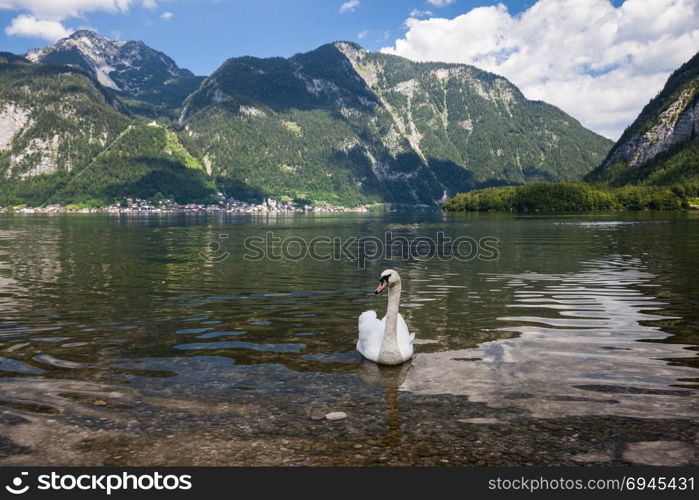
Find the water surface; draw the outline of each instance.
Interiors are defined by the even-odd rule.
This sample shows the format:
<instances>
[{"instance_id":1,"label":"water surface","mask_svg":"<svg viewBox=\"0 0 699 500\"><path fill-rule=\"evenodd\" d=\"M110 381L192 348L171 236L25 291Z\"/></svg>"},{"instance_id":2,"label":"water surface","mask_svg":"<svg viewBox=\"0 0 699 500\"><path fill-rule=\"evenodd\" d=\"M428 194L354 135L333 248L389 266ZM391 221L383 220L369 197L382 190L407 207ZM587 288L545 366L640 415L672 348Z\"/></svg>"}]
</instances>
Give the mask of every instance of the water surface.
<instances>
[{"instance_id":1,"label":"water surface","mask_svg":"<svg viewBox=\"0 0 699 500\"><path fill-rule=\"evenodd\" d=\"M628 451L651 438L624 435L619 422L637 422L649 436L659 428L668 429L662 441L694 446L686 437L696 431L699 333L699 216L695 214L609 214L565 216L453 215L424 213L269 217L184 215L134 216L112 215L0 216L0 396L5 421L2 456L6 463L239 463L259 461L277 463L268 453L247 455L252 444L243 444L218 461L219 445L208 443L213 455L185 450L182 443L158 451L151 448L187 434L225 432L288 448L290 459L304 457L304 445L279 445L278 439L315 441L342 438L352 443L378 442L377 461L403 442L435 443L456 433L449 425L493 428L488 440L526 420L537 425L585 418L591 436L566 451L550 451L560 464L592 445L598 456L606 435L626 443L619 450L593 461L631 461ZM276 237L384 237L385 231L408 238L445 236L497 237L499 257L492 260L412 259L368 262L362 269L355 260L272 259L245 261L244 239L272 231ZM398 268L403 279L402 313L419 340L416 359L401 369L383 370L363 361L354 350L357 317L366 309L385 310L386 298L371 293L383 268ZM536 451L493 455L463 441L464 463L477 463L487 454L489 463L547 463ZM348 420L323 426L308 418L312 411L348 410ZM354 450L340 463L350 463L355 455L368 460L373 454ZM107 432L112 440L91 446L98 432ZM421 427L444 428L442 434L424 435ZM414 452L429 464L445 458ZM461 456L451 449L449 461Z\"/></svg>"}]
</instances>

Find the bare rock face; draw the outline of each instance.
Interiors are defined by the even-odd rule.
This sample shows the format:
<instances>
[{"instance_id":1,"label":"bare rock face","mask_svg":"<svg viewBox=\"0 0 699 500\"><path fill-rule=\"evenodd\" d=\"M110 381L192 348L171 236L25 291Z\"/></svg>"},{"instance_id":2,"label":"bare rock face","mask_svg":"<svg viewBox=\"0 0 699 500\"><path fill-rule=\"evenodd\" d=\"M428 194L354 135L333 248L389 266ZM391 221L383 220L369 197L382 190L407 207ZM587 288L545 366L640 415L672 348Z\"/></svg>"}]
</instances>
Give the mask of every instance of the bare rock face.
<instances>
[{"instance_id":1,"label":"bare rock face","mask_svg":"<svg viewBox=\"0 0 699 500\"><path fill-rule=\"evenodd\" d=\"M105 90L81 71L65 66L44 66L31 63L25 59L4 63L0 94L0 178L4 187L10 182L19 184L36 176L70 172L76 167L84 166L103 150L128 124L129 119L111 106L112 98Z\"/></svg>"},{"instance_id":2,"label":"bare rock face","mask_svg":"<svg viewBox=\"0 0 699 500\"><path fill-rule=\"evenodd\" d=\"M60 40L53 45L40 49L30 50L26 56L30 61L39 63L66 64L82 68L93 74L102 85L117 91L134 92L142 91L177 78L194 76L187 70L179 68L173 60L166 55L151 48L139 41L110 40L93 31L79 30L68 37Z\"/></svg>"},{"instance_id":3,"label":"bare rock face","mask_svg":"<svg viewBox=\"0 0 699 500\"><path fill-rule=\"evenodd\" d=\"M615 151L604 164L608 166L621 161L635 167L643 164L653 159L659 154L667 151L677 145L688 141L699 134L699 102L694 97L694 89L686 88L675 101L660 114L656 124L643 134L631 138L617 147Z\"/></svg>"},{"instance_id":4,"label":"bare rock face","mask_svg":"<svg viewBox=\"0 0 699 500\"><path fill-rule=\"evenodd\" d=\"M169 114L176 117L187 96L199 86L204 77L195 76L191 71L179 67L169 56L150 47L141 41L131 40L112 40L90 30L79 30L67 37L59 40L54 44L43 48L30 50L26 55L27 60L36 63L66 66L82 69L92 76L100 85L113 91L117 95L137 100L141 104L123 103L127 107L132 106L134 113L143 114L152 119L161 114Z\"/></svg>"},{"instance_id":5,"label":"bare rock face","mask_svg":"<svg viewBox=\"0 0 699 500\"><path fill-rule=\"evenodd\" d=\"M14 137L23 130L30 120L30 114L29 110L20 107L11 102L7 102L4 106L0 105L0 151L6 150L10 145Z\"/></svg>"},{"instance_id":6,"label":"bare rock face","mask_svg":"<svg viewBox=\"0 0 699 500\"><path fill-rule=\"evenodd\" d=\"M693 177L691 163L699 134L699 52L670 76L661 92L648 103L634 122L630 125L599 167L586 176L587 181L608 183L612 185L622 185L641 181L653 183L677 182L682 180L691 181Z\"/></svg>"}]
</instances>

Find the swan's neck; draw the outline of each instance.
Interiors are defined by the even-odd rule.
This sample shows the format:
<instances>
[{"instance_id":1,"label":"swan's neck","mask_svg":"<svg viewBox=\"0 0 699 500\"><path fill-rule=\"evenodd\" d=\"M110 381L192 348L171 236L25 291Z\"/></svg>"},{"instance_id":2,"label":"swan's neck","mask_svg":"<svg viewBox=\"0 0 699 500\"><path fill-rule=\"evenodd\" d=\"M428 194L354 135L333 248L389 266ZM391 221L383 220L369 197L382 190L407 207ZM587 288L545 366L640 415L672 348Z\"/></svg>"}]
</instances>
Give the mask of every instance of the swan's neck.
<instances>
[{"instance_id":1,"label":"swan's neck","mask_svg":"<svg viewBox=\"0 0 699 500\"><path fill-rule=\"evenodd\" d=\"M388 304L383 341L382 340L381 356L391 356L396 354L400 357L400 352L398 343L397 324L401 290L401 285L399 281L398 283L388 289Z\"/></svg>"}]
</instances>

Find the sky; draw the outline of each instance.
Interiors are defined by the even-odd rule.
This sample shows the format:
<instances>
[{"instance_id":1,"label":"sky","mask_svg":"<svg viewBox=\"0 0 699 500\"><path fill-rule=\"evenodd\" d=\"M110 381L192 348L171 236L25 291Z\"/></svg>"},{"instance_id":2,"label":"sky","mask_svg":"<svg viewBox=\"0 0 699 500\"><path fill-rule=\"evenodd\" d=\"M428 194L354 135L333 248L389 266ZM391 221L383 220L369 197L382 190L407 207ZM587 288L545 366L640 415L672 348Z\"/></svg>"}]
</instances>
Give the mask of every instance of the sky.
<instances>
[{"instance_id":1,"label":"sky","mask_svg":"<svg viewBox=\"0 0 699 500\"><path fill-rule=\"evenodd\" d=\"M168 54L180 65L202 75L209 75L228 58L246 55L262 57L289 56L337 40L353 40L368 49L399 55L415 60L467 63L507 77L523 91L526 97L555 104L594 131L616 140L649 100L660 91L670 73L699 51L699 0L287 0L0 0L0 49L21 54L32 48L45 46L77 29L93 29L113 39L136 39Z\"/></svg>"}]
</instances>

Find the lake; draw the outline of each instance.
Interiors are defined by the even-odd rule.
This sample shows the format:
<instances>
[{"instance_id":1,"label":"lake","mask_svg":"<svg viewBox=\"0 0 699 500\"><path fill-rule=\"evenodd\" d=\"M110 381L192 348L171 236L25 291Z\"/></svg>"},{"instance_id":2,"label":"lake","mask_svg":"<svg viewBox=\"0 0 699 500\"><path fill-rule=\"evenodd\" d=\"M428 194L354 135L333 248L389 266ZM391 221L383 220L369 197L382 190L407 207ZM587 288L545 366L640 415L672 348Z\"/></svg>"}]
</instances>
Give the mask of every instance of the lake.
<instances>
[{"instance_id":1,"label":"lake","mask_svg":"<svg viewBox=\"0 0 699 500\"><path fill-rule=\"evenodd\" d=\"M273 464L320 465L404 464L447 465L697 464L699 361L699 213L617 213L561 216L418 213L263 216L184 214L120 215L96 214L0 215L0 462L4 465L250 465ZM381 368L362 359L355 350L358 315L373 308L383 317L387 297L372 293L384 268L398 269L403 281L401 312L419 341L414 360L399 368ZM458 256L431 249L429 241L462 238ZM392 258L374 253L388 231L397 242ZM346 419L330 422L321 416L333 411L346 412Z\"/></svg>"}]
</instances>

